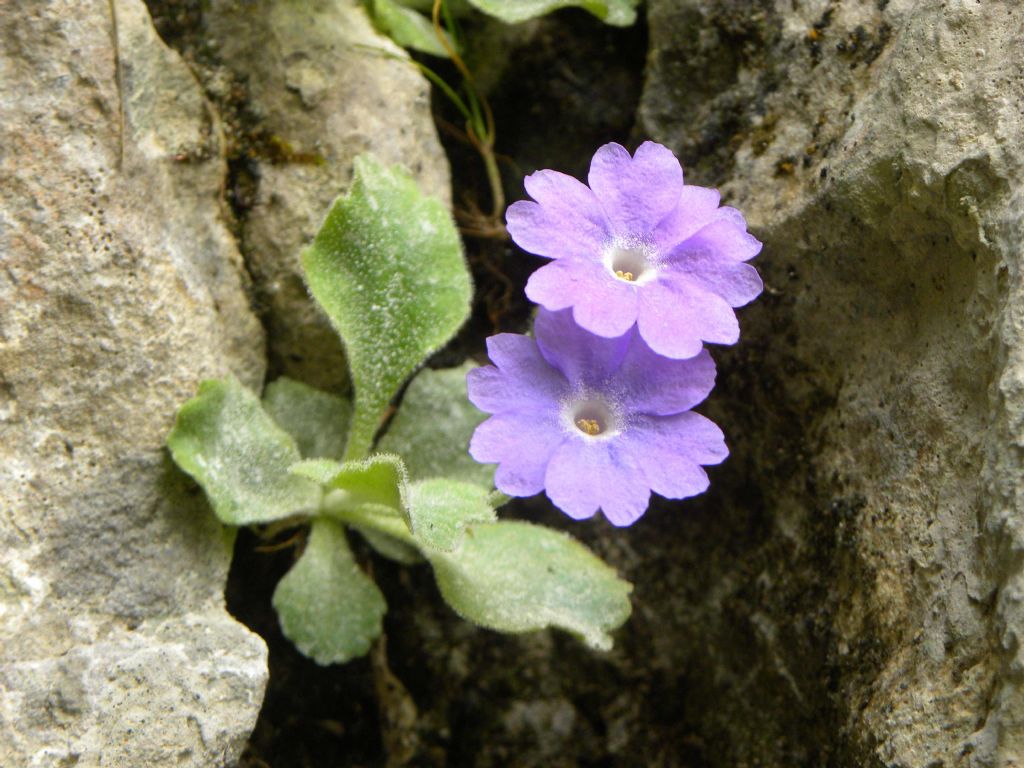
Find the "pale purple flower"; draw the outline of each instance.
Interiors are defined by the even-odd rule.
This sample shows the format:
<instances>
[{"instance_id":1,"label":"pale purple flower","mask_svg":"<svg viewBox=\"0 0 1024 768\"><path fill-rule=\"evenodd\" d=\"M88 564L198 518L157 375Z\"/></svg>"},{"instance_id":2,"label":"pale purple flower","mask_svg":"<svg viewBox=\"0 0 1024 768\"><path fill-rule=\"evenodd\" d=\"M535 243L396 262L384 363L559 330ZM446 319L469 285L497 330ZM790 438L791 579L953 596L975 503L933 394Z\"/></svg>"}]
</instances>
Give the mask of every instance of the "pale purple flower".
<instances>
[{"instance_id":1,"label":"pale purple flower","mask_svg":"<svg viewBox=\"0 0 1024 768\"><path fill-rule=\"evenodd\" d=\"M701 465L719 464L728 454L721 430L707 418L689 410L705 399L715 383L715 365L706 350L689 359L671 359L655 354L633 328L618 338L599 337L576 326L569 311L551 312L540 309L532 337L503 333L488 339L488 353L494 365L477 368L468 374L468 394L472 404L492 415L477 428L470 443L470 453L479 463L498 463L494 485L510 496L530 496L544 490L552 503L577 520L593 516L599 510L616 526L630 525L646 511L651 491L676 500L704 492L709 480Z\"/></svg>"},{"instance_id":2,"label":"pale purple flower","mask_svg":"<svg viewBox=\"0 0 1024 768\"><path fill-rule=\"evenodd\" d=\"M578 325L603 337L620 337L636 323L641 336L655 352L673 358L688 358L701 351L702 341L729 344L738 340L739 326L733 309L754 300L764 287L755 269L744 262L758 254L762 244L746 232L746 223L737 209L719 206L718 190L684 184L682 168L670 150L653 142L644 142L632 157L625 148L612 142L599 148L592 159L587 185L567 175L551 170L540 170L525 178L525 188L534 201L515 202L507 211L508 230L515 242L528 252L555 260L533 273L525 289L528 298L550 310L571 309Z\"/></svg>"}]
</instances>

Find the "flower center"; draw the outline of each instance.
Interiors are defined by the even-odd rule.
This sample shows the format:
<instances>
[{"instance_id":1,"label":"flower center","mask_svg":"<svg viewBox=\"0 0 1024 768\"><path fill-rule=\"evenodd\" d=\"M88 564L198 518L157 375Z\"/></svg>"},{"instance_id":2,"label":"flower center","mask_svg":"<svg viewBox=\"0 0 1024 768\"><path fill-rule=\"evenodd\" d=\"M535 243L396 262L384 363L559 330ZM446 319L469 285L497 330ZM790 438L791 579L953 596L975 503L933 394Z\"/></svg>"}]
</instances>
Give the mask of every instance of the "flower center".
<instances>
[{"instance_id":1,"label":"flower center","mask_svg":"<svg viewBox=\"0 0 1024 768\"><path fill-rule=\"evenodd\" d=\"M571 419L576 428L584 434L593 437L605 433L614 427L615 419L613 413L606 403L601 400L591 399L575 403L571 410Z\"/></svg>"},{"instance_id":2,"label":"flower center","mask_svg":"<svg viewBox=\"0 0 1024 768\"><path fill-rule=\"evenodd\" d=\"M653 273L653 267L650 260L650 250L642 245L629 245L618 243L612 245L605 253L605 263L616 278L630 283L642 282L644 278L649 278Z\"/></svg>"}]
</instances>

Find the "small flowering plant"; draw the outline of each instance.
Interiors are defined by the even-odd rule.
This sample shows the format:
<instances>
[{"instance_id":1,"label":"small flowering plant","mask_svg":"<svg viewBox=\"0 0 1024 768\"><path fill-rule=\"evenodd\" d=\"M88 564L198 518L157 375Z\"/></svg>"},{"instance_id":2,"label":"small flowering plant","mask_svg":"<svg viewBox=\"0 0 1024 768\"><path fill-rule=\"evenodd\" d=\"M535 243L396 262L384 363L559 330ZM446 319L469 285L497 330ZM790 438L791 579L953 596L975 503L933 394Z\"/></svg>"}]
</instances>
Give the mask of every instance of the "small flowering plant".
<instances>
[{"instance_id":1,"label":"small flowering plant","mask_svg":"<svg viewBox=\"0 0 1024 768\"><path fill-rule=\"evenodd\" d=\"M614 526L629 526L646 511L652 491L675 500L702 493L709 486L704 467L722 462L728 454L722 430L693 410L713 389L716 367L701 341L734 343L739 329L732 308L752 300L762 289L756 271L744 262L760 249L736 211L720 206L717 191L683 185L680 165L666 148L647 142L633 156L614 143L597 150L587 186L554 171L539 171L525 182L536 202L517 202L508 211L509 231L521 247L555 260L531 276L526 293L541 303L532 335L500 334L487 340L492 365L414 372L453 335L468 316L472 288L457 231L440 202L424 197L405 172L359 157L350 194L336 201L312 244L302 255L308 288L345 343L355 395L349 401L282 377L259 397L232 378L206 381L180 411L167 443L175 462L202 486L215 513L226 525L249 525L272 534L297 526L304 545L272 597L284 632L302 652L324 665L364 655L381 631L386 598L362 569L348 539L353 530L381 555L407 564L430 563L441 594L459 615L491 629L517 633L556 626L574 633L596 648L610 648L612 631L629 618L631 585L565 533L522 522L497 520L496 509L510 497L544 493L572 519L590 518L600 510ZM392 401L411 377L398 411L388 420Z\"/></svg>"},{"instance_id":2,"label":"small flowering plant","mask_svg":"<svg viewBox=\"0 0 1024 768\"><path fill-rule=\"evenodd\" d=\"M495 509L509 498L493 488L494 469L475 462L467 452L470 437L484 416L466 400L466 377L475 366L419 371L408 384L396 415L385 423L393 398L429 355L450 339L468 316L472 287L456 228L441 202L423 196L412 179L399 168L386 168L367 156L357 159L351 192L334 203L318 235L301 257L309 290L344 340L354 389L351 401L282 377L267 386L261 397L230 377L202 382L197 395L182 406L167 441L174 461L203 488L217 518L230 526L250 526L270 537L294 527L302 543L291 568L278 584L272 599L283 631L300 651L321 664L340 663L365 654L381 632L386 598L362 568L349 539L355 533L380 555L410 565L426 562L432 569L441 595L459 615L485 627L506 632L528 632L550 627L571 631L595 649L611 647L611 632L629 618L631 585L567 534L527 522L497 520Z\"/></svg>"}]
</instances>

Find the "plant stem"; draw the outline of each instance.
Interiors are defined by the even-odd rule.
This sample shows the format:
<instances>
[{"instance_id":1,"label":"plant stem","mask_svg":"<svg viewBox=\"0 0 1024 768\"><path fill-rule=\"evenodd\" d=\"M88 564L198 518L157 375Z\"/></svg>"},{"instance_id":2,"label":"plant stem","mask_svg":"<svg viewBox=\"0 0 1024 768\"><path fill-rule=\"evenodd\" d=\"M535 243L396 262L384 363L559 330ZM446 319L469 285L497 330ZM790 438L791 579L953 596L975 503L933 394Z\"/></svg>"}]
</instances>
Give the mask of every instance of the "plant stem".
<instances>
[{"instance_id":1,"label":"plant stem","mask_svg":"<svg viewBox=\"0 0 1024 768\"><path fill-rule=\"evenodd\" d=\"M432 12L432 20L436 36L448 54L449 58L463 77L468 99L468 105L471 116L467 116L467 135L483 159L492 197L492 218L499 223L505 208L505 200L500 171L494 153L496 128L492 110L486 97L478 91L472 73L444 32L442 25L442 14L455 38L454 22L444 0L434 0Z\"/></svg>"},{"instance_id":2,"label":"plant stem","mask_svg":"<svg viewBox=\"0 0 1024 768\"><path fill-rule=\"evenodd\" d=\"M485 145L486 151L481 148L481 153L485 166L491 190L493 205L492 212L492 216L500 222L505 206L505 200L501 176L493 149L490 145Z\"/></svg>"}]
</instances>

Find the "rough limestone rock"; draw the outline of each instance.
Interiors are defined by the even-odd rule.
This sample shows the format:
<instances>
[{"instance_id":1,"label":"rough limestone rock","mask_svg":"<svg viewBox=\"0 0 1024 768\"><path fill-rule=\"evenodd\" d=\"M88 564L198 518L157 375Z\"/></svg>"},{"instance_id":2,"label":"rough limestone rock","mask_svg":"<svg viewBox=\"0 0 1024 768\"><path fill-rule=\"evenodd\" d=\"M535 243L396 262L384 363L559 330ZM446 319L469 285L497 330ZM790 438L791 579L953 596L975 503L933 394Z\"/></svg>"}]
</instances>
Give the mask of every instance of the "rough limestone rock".
<instances>
[{"instance_id":1,"label":"rough limestone rock","mask_svg":"<svg viewBox=\"0 0 1024 768\"><path fill-rule=\"evenodd\" d=\"M322 314L311 303L301 275L299 253L316 233L332 201L347 190L352 174L352 161L359 153L372 152L384 162L407 166L427 193L450 201L449 168L431 119L429 85L403 51L373 29L360 3L355 0L315 0L298 4L264 1L215 0L204 17L204 43L237 81L246 84L246 110L258 127L257 146L249 158L257 185L242 225L242 245L265 315L272 369L323 388L341 390L347 386L347 374L340 342Z\"/></svg>"},{"instance_id":2,"label":"rough limestone rock","mask_svg":"<svg viewBox=\"0 0 1024 768\"><path fill-rule=\"evenodd\" d=\"M1024 113L1024 6L1014 0L883 0L859 3L777 0L650 0L650 64L641 109L641 130L679 151L692 182L719 184L766 244L760 261L768 294L743 316L745 336L737 350L721 353L723 398L718 408L734 449L733 466L745 466L744 483L727 490L718 545L705 540L704 574L684 578L695 604L680 608L693 624L675 655L691 677L679 694L680 721L716 747L702 753L709 765L1011 766L1024 764L1024 515L1022 445L1024 422Z\"/></svg>"},{"instance_id":3,"label":"rough limestone rock","mask_svg":"<svg viewBox=\"0 0 1024 768\"><path fill-rule=\"evenodd\" d=\"M204 377L235 373L252 386L263 376L262 332L246 300L241 259L224 221L221 193L226 173L219 126L187 66L157 38L141 0L77 3L31 0L0 16L0 380L0 758L3 766L220 766L234 763L255 721L267 679L264 643L225 613L222 594L232 543L195 492L172 467L163 446L176 409Z\"/></svg>"}]
</instances>

